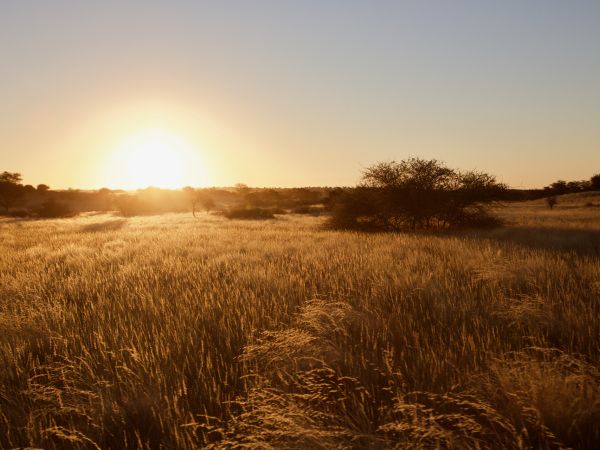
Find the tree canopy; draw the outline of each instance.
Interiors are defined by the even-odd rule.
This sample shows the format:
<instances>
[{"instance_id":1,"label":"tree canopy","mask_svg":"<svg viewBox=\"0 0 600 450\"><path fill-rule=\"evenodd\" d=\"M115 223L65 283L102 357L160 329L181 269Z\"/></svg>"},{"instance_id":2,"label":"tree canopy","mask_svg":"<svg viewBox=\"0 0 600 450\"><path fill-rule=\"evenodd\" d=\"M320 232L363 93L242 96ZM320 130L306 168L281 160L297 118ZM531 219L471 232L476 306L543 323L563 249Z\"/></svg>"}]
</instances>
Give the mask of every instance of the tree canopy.
<instances>
[{"instance_id":1,"label":"tree canopy","mask_svg":"<svg viewBox=\"0 0 600 450\"><path fill-rule=\"evenodd\" d=\"M495 223L493 219L483 208L484 204L501 198L507 186L498 182L494 176L482 172L472 171L462 172L449 168L443 163L434 159L409 158L403 161L382 162L365 169L360 185L340 196L334 209L332 223L337 226L354 228L359 227L368 227L388 229L444 228L459 226L478 226Z\"/></svg>"},{"instance_id":2,"label":"tree canopy","mask_svg":"<svg viewBox=\"0 0 600 450\"><path fill-rule=\"evenodd\" d=\"M5 212L8 213L11 207L13 207L24 194L25 190L22 184L22 177L20 173L14 173L5 171L0 174L0 206L4 208Z\"/></svg>"}]
</instances>

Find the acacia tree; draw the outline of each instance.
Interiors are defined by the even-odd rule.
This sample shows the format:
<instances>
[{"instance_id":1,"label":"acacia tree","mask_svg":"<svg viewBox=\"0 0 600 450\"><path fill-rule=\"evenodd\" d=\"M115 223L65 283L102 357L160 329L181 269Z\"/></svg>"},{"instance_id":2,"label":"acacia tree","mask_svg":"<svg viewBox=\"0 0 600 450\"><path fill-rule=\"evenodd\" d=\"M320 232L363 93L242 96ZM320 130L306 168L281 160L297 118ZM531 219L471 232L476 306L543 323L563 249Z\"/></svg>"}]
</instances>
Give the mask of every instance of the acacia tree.
<instances>
[{"instance_id":1,"label":"acacia tree","mask_svg":"<svg viewBox=\"0 0 600 450\"><path fill-rule=\"evenodd\" d=\"M545 201L546 201L547 206L552 210L554 206L558 203L556 196L549 196L551 197L547 197Z\"/></svg>"},{"instance_id":2,"label":"acacia tree","mask_svg":"<svg viewBox=\"0 0 600 450\"><path fill-rule=\"evenodd\" d=\"M405 160L379 163L366 169L358 187L340 196L333 213L332 224L347 227L366 226L386 229L447 227L473 225L480 226L494 222L482 205L500 199L506 187L489 174L474 171L462 172L451 169L435 159L429 160L417 158L410 158Z\"/></svg>"},{"instance_id":3,"label":"acacia tree","mask_svg":"<svg viewBox=\"0 0 600 450\"><path fill-rule=\"evenodd\" d=\"M185 193L192 208L192 213L195 218L196 211L196 208L198 204L199 200L198 195L198 191L195 189L189 186L182 188Z\"/></svg>"},{"instance_id":4,"label":"acacia tree","mask_svg":"<svg viewBox=\"0 0 600 450\"><path fill-rule=\"evenodd\" d=\"M188 186L183 189L187 196L189 201L192 208L192 212L194 217L196 217L196 210L200 205L208 214L215 206L215 201L208 193Z\"/></svg>"},{"instance_id":5,"label":"acacia tree","mask_svg":"<svg viewBox=\"0 0 600 450\"><path fill-rule=\"evenodd\" d=\"M22 183L22 177L20 173L13 173L5 171L0 174L0 205L5 209L5 213L9 214L9 209L16 204L20 198L24 195L25 191Z\"/></svg>"},{"instance_id":6,"label":"acacia tree","mask_svg":"<svg viewBox=\"0 0 600 450\"><path fill-rule=\"evenodd\" d=\"M383 221L387 226L398 227L408 225L413 229L429 223L434 212L439 208L439 204L442 200L441 195L452 188L455 173L436 160L426 160L418 158L411 158L398 162L383 162L365 169L360 186L373 190L375 203L379 208L378 219Z\"/></svg>"}]
</instances>

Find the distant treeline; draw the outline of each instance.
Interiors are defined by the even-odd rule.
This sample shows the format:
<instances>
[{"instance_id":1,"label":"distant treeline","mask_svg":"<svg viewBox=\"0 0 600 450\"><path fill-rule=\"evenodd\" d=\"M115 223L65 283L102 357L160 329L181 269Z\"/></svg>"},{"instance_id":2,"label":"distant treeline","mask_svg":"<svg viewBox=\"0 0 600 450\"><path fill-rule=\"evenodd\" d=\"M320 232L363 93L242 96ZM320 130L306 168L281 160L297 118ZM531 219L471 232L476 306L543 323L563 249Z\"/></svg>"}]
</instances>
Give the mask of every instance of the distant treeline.
<instances>
[{"instance_id":1,"label":"distant treeline","mask_svg":"<svg viewBox=\"0 0 600 450\"><path fill-rule=\"evenodd\" d=\"M508 189L505 195L507 200L530 200L552 196L589 191L600 191L600 174L596 174L588 180L570 181L559 180L541 189Z\"/></svg>"},{"instance_id":2,"label":"distant treeline","mask_svg":"<svg viewBox=\"0 0 600 450\"><path fill-rule=\"evenodd\" d=\"M272 218L276 214L294 213L315 215L340 211L344 202L346 211L355 210L360 203L373 209L375 204L386 204L388 211L398 208L412 198L416 198L418 209L422 210L425 204L461 204L465 202L464 192L469 185L469 202L473 204L492 201L521 201L591 190L600 190L600 174L583 181L557 181L541 189L510 189L495 182L493 177L476 172L464 173L450 170L436 160L423 160L416 157L397 163L382 163L367 169L364 173L373 175L375 168L386 169L378 174L383 177L378 189L386 183L393 183L385 189L395 189L396 194L391 202L366 197L365 185L353 187L253 188L241 183L229 188L199 188L187 187L180 190L161 189L152 187L135 191L113 190L105 188L91 191L73 189L63 190L52 190L46 183L35 186L23 184L21 174L8 172L0 173L0 214L21 217L66 217L84 212L97 211L114 211L126 216L157 214L172 212L190 212L194 215L209 212L217 213L229 218L248 218L259 219ZM434 214L437 221L450 221L447 208L444 216L439 211ZM490 185L482 185L475 189L474 181L481 183L486 180ZM432 186L432 173L439 177ZM423 192L428 185L431 189L430 195ZM457 196L459 191L463 193L460 201ZM416 224L421 221L417 213ZM465 220L465 215L461 213L461 220ZM379 211L378 217L386 216ZM452 215L454 221L460 216ZM347 204L353 201L352 208Z\"/></svg>"},{"instance_id":3,"label":"distant treeline","mask_svg":"<svg viewBox=\"0 0 600 450\"><path fill-rule=\"evenodd\" d=\"M248 216L248 211L258 210L257 216L269 216L287 213L319 214L341 188L251 188L243 184L228 188L197 188L187 187L179 190L163 189L151 187L134 191L114 190L104 188L97 190L52 190L48 185L31 186L22 184L20 173L2 172L0 176L0 215L7 215L15 217L65 217L84 212L99 211L114 211L126 216L147 215L174 212L194 212L192 213L215 212L225 215L234 214L236 210L244 210Z\"/></svg>"}]
</instances>

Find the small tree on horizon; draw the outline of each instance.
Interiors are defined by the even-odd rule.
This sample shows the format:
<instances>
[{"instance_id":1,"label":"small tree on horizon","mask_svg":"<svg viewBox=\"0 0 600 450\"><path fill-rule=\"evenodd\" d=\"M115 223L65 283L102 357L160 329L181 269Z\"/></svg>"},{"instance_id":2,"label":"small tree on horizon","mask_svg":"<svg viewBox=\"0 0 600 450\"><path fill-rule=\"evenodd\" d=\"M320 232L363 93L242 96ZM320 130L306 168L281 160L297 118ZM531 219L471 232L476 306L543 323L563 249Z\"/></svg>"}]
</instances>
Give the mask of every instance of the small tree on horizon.
<instances>
[{"instance_id":1,"label":"small tree on horizon","mask_svg":"<svg viewBox=\"0 0 600 450\"><path fill-rule=\"evenodd\" d=\"M551 210L552 210L554 206L558 203L556 196L551 196L546 198L546 203Z\"/></svg>"},{"instance_id":2,"label":"small tree on horizon","mask_svg":"<svg viewBox=\"0 0 600 450\"><path fill-rule=\"evenodd\" d=\"M234 188L237 193L242 195L247 193L250 189L245 183L236 183L234 186Z\"/></svg>"},{"instance_id":3,"label":"small tree on horizon","mask_svg":"<svg viewBox=\"0 0 600 450\"><path fill-rule=\"evenodd\" d=\"M196 207L199 201L198 194L197 190L192 187L188 186L187 186L183 188L183 192L185 193L192 208L192 213L194 218L195 217L196 211Z\"/></svg>"},{"instance_id":4,"label":"small tree on horizon","mask_svg":"<svg viewBox=\"0 0 600 450\"><path fill-rule=\"evenodd\" d=\"M8 214L11 207L17 204L18 200L25 194L25 190L22 184L22 177L20 173L13 173L5 171L0 174L0 205L5 209L5 213Z\"/></svg>"}]
</instances>

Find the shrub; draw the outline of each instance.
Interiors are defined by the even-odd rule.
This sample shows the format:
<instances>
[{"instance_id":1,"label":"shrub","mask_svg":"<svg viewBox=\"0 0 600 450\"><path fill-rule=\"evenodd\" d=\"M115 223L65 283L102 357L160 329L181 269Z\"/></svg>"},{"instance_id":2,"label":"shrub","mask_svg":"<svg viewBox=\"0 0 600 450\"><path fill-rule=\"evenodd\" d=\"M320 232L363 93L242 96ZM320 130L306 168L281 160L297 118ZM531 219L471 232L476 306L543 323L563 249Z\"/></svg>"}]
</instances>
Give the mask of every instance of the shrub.
<instances>
[{"instance_id":1,"label":"shrub","mask_svg":"<svg viewBox=\"0 0 600 450\"><path fill-rule=\"evenodd\" d=\"M147 204L136 197L131 195L121 195L115 199L115 205L118 211L125 217L132 217L132 216L149 214L149 209Z\"/></svg>"},{"instance_id":2,"label":"shrub","mask_svg":"<svg viewBox=\"0 0 600 450\"><path fill-rule=\"evenodd\" d=\"M451 226L462 228L492 228L500 226L504 223L502 219L494 215L482 205L476 205L467 208L456 214L453 219Z\"/></svg>"},{"instance_id":3,"label":"shrub","mask_svg":"<svg viewBox=\"0 0 600 450\"><path fill-rule=\"evenodd\" d=\"M9 216L11 217L22 218L29 217L30 213L27 210L23 209L18 209L10 211Z\"/></svg>"},{"instance_id":4,"label":"shrub","mask_svg":"<svg viewBox=\"0 0 600 450\"><path fill-rule=\"evenodd\" d=\"M410 158L400 162L380 163L366 169L361 183L357 188L344 192L337 197L330 222L334 227L349 228L370 228L396 230L407 228L411 229L490 226L498 223L483 206L486 204L500 199L506 190L506 186L497 182L493 176L475 171L461 172L448 168L441 162L416 158Z\"/></svg>"},{"instance_id":5,"label":"shrub","mask_svg":"<svg viewBox=\"0 0 600 450\"><path fill-rule=\"evenodd\" d=\"M292 208L291 212L295 214L319 215L323 212L323 208L321 207L306 205L303 205Z\"/></svg>"},{"instance_id":6,"label":"shrub","mask_svg":"<svg viewBox=\"0 0 600 450\"><path fill-rule=\"evenodd\" d=\"M45 218L51 218L70 217L76 214L67 205L57 201L53 199L49 199L44 202L38 207L34 210L38 217Z\"/></svg>"},{"instance_id":7,"label":"shrub","mask_svg":"<svg viewBox=\"0 0 600 450\"><path fill-rule=\"evenodd\" d=\"M328 222L331 227L343 229L360 228L364 229L385 227L388 224L385 216L379 213L379 207L374 203L378 200L376 193L371 190L359 187L354 190L341 192L337 195L335 201L331 207L332 214Z\"/></svg>"},{"instance_id":8,"label":"shrub","mask_svg":"<svg viewBox=\"0 0 600 450\"><path fill-rule=\"evenodd\" d=\"M119 211L122 216L126 217L148 215L156 215L174 212L185 212L188 208L190 198L182 195L182 191L161 189L151 187L131 193L117 193L110 197L105 197L104 202L111 200L115 208Z\"/></svg>"},{"instance_id":9,"label":"shrub","mask_svg":"<svg viewBox=\"0 0 600 450\"><path fill-rule=\"evenodd\" d=\"M274 214L271 210L262 208L233 208L222 213L226 218L231 219L259 220L272 219L274 218Z\"/></svg>"}]
</instances>

